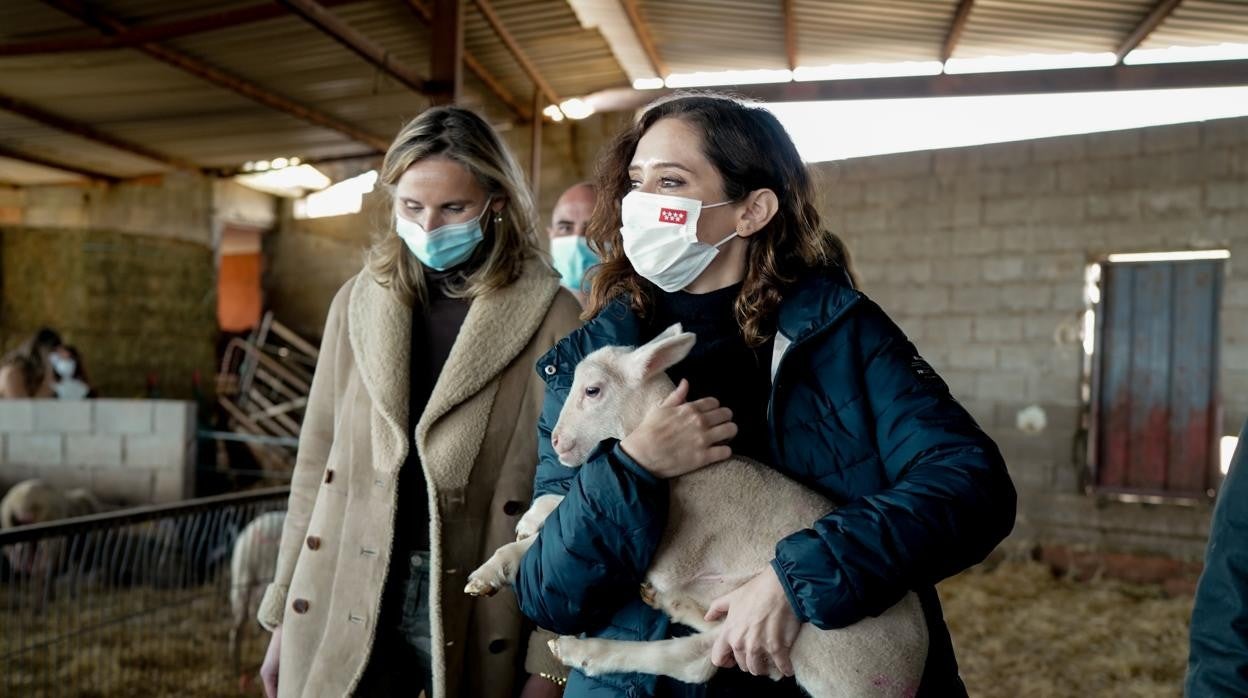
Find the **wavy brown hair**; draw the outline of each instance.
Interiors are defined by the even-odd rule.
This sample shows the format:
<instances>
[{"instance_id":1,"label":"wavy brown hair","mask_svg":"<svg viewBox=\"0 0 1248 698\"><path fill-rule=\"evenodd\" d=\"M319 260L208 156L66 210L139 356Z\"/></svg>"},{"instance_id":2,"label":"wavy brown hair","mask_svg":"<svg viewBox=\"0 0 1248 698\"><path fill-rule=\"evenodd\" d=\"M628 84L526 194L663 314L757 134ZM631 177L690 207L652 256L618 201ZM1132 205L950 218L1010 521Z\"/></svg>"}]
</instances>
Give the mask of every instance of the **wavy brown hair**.
<instances>
[{"instance_id":1,"label":"wavy brown hair","mask_svg":"<svg viewBox=\"0 0 1248 698\"><path fill-rule=\"evenodd\" d=\"M446 293L453 297L475 297L492 290L507 286L519 278L528 259L541 256L534 203L519 165L493 128L477 114L460 107L442 106L428 109L404 126L385 155L379 179L392 198L395 186L404 172L415 163L429 157L445 156L467 167L492 201L506 200L506 205L499 214L490 213L482 224L485 239L469 262L474 271L452 283ZM366 263L378 283L397 293L405 302L424 304L428 298L424 268L395 231L393 207L387 210L388 223L366 254Z\"/></svg>"},{"instance_id":2,"label":"wavy brown hair","mask_svg":"<svg viewBox=\"0 0 1248 698\"><path fill-rule=\"evenodd\" d=\"M771 112L722 94L684 94L651 104L635 124L618 136L599 159L595 183L600 195L586 233L591 247L603 261L593 273L585 319L598 315L615 297L626 296L632 309L644 317L649 313L657 288L634 270L624 251L621 235L621 201L630 188L628 168L642 135L664 118L683 119L703 136L702 151L721 176L727 200L737 202L758 189L771 189L778 197L779 209L767 225L747 239L747 267L743 285L733 307L746 342L754 347L763 344L775 333L775 315L787 289L804 273L840 266L853 278L848 251L838 236L822 228L810 175L787 132Z\"/></svg>"}]
</instances>

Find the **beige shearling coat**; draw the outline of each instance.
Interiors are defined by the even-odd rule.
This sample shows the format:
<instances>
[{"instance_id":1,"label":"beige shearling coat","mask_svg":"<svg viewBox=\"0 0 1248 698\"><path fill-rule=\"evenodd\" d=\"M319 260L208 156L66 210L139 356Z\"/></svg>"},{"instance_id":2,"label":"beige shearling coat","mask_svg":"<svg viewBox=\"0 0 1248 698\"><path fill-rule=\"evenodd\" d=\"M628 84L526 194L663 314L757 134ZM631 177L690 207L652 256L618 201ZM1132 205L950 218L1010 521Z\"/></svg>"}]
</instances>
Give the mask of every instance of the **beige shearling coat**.
<instances>
[{"instance_id":1,"label":"beige shearling coat","mask_svg":"<svg viewBox=\"0 0 1248 698\"><path fill-rule=\"evenodd\" d=\"M354 691L369 657L392 546L397 474L407 454L411 310L364 271L343 285L332 302L302 429L275 577L264 596L257 618L266 628L283 627L279 675L279 696L344 696ZM529 638L521 637L521 617L513 595L506 591L486 600L464 595L467 574L501 545L514 539L514 526L528 505L537 456L536 425L545 389L534 367L540 356L579 324L580 307L544 263L533 259L515 283L474 299L423 414L415 422L416 443L428 485L432 566L430 595L435 698L509 696L518 678L514 667ZM528 671L557 668L542 642L528 654Z\"/></svg>"}]
</instances>

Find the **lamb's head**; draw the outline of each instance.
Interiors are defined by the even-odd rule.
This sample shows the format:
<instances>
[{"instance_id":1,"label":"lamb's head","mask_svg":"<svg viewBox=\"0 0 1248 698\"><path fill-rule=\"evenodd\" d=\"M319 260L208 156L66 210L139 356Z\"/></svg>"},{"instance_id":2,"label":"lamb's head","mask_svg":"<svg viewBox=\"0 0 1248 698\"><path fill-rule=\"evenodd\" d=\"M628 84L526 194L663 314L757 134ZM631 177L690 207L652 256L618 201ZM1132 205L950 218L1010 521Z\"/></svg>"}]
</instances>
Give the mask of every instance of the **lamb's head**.
<instances>
[{"instance_id":1,"label":"lamb's head","mask_svg":"<svg viewBox=\"0 0 1248 698\"><path fill-rule=\"evenodd\" d=\"M564 404L551 440L561 463L570 467L581 466L598 443L609 438L622 439L640 424L649 409L663 400L674 388L665 371L687 356L696 341L695 335L684 331L677 323L640 348L605 347L586 356L576 367L572 388Z\"/></svg>"}]
</instances>

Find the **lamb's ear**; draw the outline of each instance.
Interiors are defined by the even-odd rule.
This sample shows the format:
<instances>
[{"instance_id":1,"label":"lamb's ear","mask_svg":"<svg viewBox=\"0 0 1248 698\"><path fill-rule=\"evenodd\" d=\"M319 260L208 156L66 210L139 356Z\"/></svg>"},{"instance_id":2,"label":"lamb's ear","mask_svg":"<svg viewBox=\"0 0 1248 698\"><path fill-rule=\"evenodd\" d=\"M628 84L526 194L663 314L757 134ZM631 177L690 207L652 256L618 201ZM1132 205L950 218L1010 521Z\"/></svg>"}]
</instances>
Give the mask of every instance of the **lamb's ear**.
<instances>
[{"instance_id":1,"label":"lamb's ear","mask_svg":"<svg viewBox=\"0 0 1248 698\"><path fill-rule=\"evenodd\" d=\"M646 344L632 351L627 357L627 374L635 381L644 382L658 373L666 370L686 357L696 342L696 337L693 333L683 332L680 325L675 324Z\"/></svg>"}]
</instances>

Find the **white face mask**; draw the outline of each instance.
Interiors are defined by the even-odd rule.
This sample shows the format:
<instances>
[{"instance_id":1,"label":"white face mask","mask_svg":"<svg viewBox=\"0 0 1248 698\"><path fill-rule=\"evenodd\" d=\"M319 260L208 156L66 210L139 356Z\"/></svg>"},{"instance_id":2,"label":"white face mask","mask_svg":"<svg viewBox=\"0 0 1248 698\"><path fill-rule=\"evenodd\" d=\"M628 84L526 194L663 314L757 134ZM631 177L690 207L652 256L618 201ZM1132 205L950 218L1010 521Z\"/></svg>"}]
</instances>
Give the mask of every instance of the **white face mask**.
<instances>
[{"instance_id":1,"label":"white face mask","mask_svg":"<svg viewBox=\"0 0 1248 698\"><path fill-rule=\"evenodd\" d=\"M58 354L53 354L48 358L56 374L63 378L71 378L76 372L76 362L73 358L64 357Z\"/></svg>"},{"instance_id":2,"label":"white face mask","mask_svg":"<svg viewBox=\"0 0 1248 698\"><path fill-rule=\"evenodd\" d=\"M622 199L622 235L624 251L636 272L666 292L678 291L688 286L708 267L717 255L721 246L738 235L736 231L712 246L697 240L697 221L701 210L726 205L729 201L704 206L699 200L637 191L632 191Z\"/></svg>"}]
</instances>

